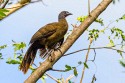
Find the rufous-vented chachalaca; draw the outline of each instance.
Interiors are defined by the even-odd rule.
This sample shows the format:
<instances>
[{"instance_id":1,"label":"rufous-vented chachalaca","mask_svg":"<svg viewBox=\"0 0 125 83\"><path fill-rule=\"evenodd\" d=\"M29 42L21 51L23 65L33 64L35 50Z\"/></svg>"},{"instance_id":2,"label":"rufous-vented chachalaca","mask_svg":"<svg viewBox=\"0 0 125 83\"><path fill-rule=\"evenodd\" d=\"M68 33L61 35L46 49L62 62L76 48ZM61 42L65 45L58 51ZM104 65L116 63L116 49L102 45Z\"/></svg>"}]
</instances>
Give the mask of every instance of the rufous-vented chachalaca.
<instances>
[{"instance_id":1,"label":"rufous-vented chachalaca","mask_svg":"<svg viewBox=\"0 0 125 83\"><path fill-rule=\"evenodd\" d=\"M46 25L38 30L33 36L30 41L30 45L31 44L26 53L20 66L20 70L22 70L25 74L29 68L30 64L31 66L34 60L38 49L40 49L41 53L40 55L43 59L44 58L49 55L52 53L50 53L51 49L55 49L57 45L58 44L62 45L64 39L64 35L65 35L68 29L68 24L65 18L70 15L73 15L67 11L63 11L59 14L58 18L58 22L51 23Z\"/></svg>"}]
</instances>

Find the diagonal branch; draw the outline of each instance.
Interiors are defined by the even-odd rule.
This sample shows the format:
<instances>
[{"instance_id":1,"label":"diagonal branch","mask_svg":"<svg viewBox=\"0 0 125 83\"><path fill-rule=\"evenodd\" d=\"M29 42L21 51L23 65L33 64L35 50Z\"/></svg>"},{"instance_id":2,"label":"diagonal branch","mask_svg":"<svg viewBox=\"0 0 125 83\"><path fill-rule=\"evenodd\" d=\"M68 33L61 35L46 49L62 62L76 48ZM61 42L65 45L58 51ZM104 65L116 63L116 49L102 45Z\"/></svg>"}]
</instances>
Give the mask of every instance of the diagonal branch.
<instances>
[{"instance_id":1,"label":"diagonal branch","mask_svg":"<svg viewBox=\"0 0 125 83\"><path fill-rule=\"evenodd\" d=\"M85 20L84 22L79 25L81 26L77 26L79 27L74 31L72 33L67 39L63 45L62 45L60 49L61 51L63 53L60 53L60 51L56 51L50 56L55 58L54 59L52 63L49 59L49 57L32 73L28 78L28 79L25 80L25 83L36 83L39 78L48 70L52 68L52 67L62 56L73 44L84 32L94 21L108 6L112 1L113 0L103 0L90 14Z\"/></svg>"},{"instance_id":2,"label":"diagonal branch","mask_svg":"<svg viewBox=\"0 0 125 83\"><path fill-rule=\"evenodd\" d=\"M90 48L93 40L94 39L90 38L90 42L86 56L85 62L83 63L87 63L89 54L90 52ZM85 64L82 71L82 75L81 78L80 83L82 83L84 76L85 68L86 70Z\"/></svg>"},{"instance_id":3,"label":"diagonal branch","mask_svg":"<svg viewBox=\"0 0 125 83\"><path fill-rule=\"evenodd\" d=\"M21 1L17 3L12 5L10 8L6 8L9 12L5 12L6 16L1 18L0 19L1 20L2 20L10 15L16 11L22 8L30 3L40 2L41 0L31 2L30 0L21 0ZM6 1L2 8L5 8L5 7L9 0L7 0L7 3Z\"/></svg>"},{"instance_id":4,"label":"diagonal branch","mask_svg":"<svg viewBox=\"0 0 125 83\"><path fill-rule=\"evenodd\" d=\"M59 83L59 80L54 77L53 77L47 73L46 74L46 75L58 83Z\"/></svg>"}]
</instances>

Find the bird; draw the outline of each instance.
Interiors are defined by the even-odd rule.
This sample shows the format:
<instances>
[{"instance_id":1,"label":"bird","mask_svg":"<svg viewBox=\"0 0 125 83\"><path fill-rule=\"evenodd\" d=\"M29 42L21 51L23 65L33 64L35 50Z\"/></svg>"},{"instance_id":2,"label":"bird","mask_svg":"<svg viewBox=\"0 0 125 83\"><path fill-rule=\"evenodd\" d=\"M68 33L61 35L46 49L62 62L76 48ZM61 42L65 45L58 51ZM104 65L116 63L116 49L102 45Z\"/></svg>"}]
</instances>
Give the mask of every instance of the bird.
<instances>
[{"instance_id":1,"label":"bird","mask_svg":"<svg viewBox=\"0 0 125 83\"><path fill-rule=\"evenodd\" d=\"M58 18L58 22L55 22L47 24L39 29L32 37L29 43L30 45L28 49L25 54L21 64L20 65L20 69L25 75L28 70L30 66L31 65L32 65L36 56L37 50L40 50L40 54L41 58L45 59L45 58L51 54L52 50L53 49L57 49L62 45L64 40L64 36L67 32L68 28L68 24L66 18L68 16L73 14L67 11L63 11L59 13Z\"/></svg>"}]
</instances>

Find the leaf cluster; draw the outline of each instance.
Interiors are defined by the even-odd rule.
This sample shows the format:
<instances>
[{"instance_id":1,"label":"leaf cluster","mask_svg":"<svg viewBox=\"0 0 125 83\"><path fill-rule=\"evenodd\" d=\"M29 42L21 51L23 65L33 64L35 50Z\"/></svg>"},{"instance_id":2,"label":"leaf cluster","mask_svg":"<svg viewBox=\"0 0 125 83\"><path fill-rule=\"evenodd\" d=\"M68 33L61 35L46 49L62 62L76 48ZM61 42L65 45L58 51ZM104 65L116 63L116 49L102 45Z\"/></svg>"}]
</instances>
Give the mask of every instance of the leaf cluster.
<instances>
[{"instance_id":1,"label":"leaf cluster","mask_svg":"<svg viewBox=\"0 0 125 83\"><path fill-rule=\"evenodd\" d=\"M0 47L0 51L3 49L4 49L8 46L7 45L3 45L1 46ZM0 59L3 59L1 51L0 54Z\"/></svg>"},{"instance_id":2,"label":"leaf cluster","mask_svg":"<svg viewBox=\"0 0 125 83\"><path fill-rule=\"evenodd\" d=\"M81 17L77 17L77 20L80 22L84 22L85 20L88 16L79 16ZM101 24L102 27L104 25L103 20L102 18L98 18L94 21L96 22L100 24Z\"/></svg>"},{"instance_id":3,"label":"leaf cluster","mask_svg":"<svg viewBox=\"0 0 125 83\"><path fill-rule=\"evenodd\" d=\"M3 19L1 18L6 17L6 14L4 13L9 12L7 9L0 9L0 19Z\"/></svg>"},{"instance_id":4,"label":"leaf cluster","mask_svg":"<svg viewBox=\"0 0 125 83\"><path fill-rule=\"evenodd\" d=\"M7 58L9 59L5 62L8 64L20 64L22 62L23 56L23 50L26 46L27 45L23 42L19 42L21 43L15 43L12 45L14 48L14 57L12 58Z\"/></svg>"},{"instance_id":5,"label":"leaf cluster","mask_svg":"<svg viewBox=\"0 0 125 83\"><path fill-rule=\"evenodd\" d=\"M91 29L93 30L89 30L89 35L88 39L93 38L94 40L98 40L97 39L99 36L99 30L97 29Z\"/></svg>"}]
</instances>

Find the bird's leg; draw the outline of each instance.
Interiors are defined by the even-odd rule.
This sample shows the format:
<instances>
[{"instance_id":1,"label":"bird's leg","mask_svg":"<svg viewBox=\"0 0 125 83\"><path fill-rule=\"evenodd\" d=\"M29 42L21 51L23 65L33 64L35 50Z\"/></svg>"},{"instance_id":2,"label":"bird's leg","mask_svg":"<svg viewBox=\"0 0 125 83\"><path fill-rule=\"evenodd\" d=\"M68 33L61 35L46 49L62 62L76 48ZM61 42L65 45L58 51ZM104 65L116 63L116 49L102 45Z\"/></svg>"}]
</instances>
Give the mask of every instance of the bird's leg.
<instances>
[{"instance_id":1,"label":"bird's leg","mask_svg":"<svg viewBox=\"0 0 125 83\"><path fill-rule=\"evenodd\" d=\"M49 50L52 51L49 53L51 53L49 57L49 59L52 63L54 60L54 56L51 55L56 55L54 53L54 49Z\"/></svg>"},{"instance_id":2,"label":"bird's leg","mask_svg":"<svg viewBox=\"0 0 125 83\"><path fill-rule=\"evenodd\" d=\"M48 46L46 45L45 44L46 54L51 56L48 57L51 62L53 62L52 51L53 53L54 49L48 49Z\"/></svg>"},{"instance_id":3,"label":"bird's leg","mask_svg":"<svg viewBox=\"0 0 125 83\"><path fill-rule=\"evenodd\" d=\"M48 47L49 46L45 45L46 52L48 53L49 52Z\"/></svg>"},{"instance_id":4,"label":"bird's leg","mask_svg":"<svg viewBox=\"0 0 125 83\"><path fill-rule=\"evenodd\" d=\"M61 50L60 49L61 45L60 47L60 43L57 43L54 49L54 51L58 51L59 50L61 54L63 54Z\"/></svg>"}]
</instances>

